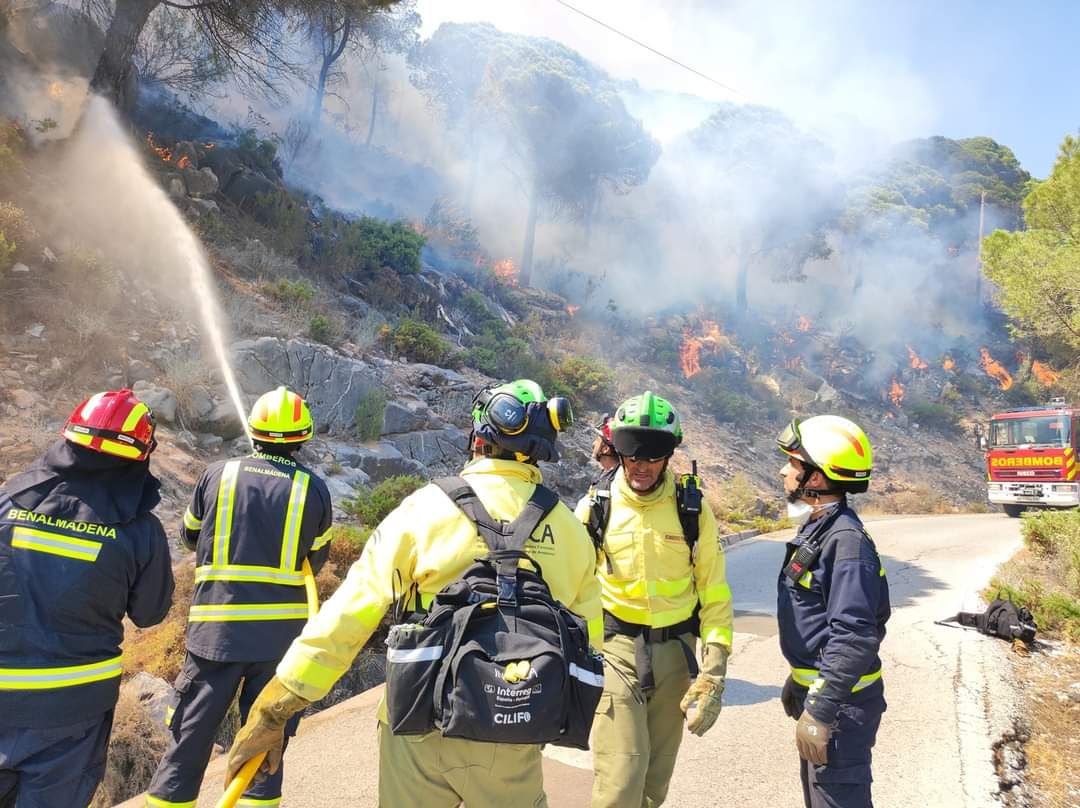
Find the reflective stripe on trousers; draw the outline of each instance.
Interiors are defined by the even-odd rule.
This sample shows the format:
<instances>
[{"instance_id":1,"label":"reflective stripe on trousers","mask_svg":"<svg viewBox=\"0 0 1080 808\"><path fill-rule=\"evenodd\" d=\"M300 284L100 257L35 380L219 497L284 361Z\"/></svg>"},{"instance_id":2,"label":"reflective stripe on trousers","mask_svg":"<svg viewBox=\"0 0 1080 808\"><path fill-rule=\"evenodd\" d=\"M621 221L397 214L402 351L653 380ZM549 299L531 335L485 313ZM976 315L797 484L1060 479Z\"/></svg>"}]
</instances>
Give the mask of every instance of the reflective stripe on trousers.
<instances>
[{"instance_id":1,"label":"reflective stripe on trousers","mask_svg":"<svg viewBox=\"0 0 1080 808\"><path fill-rule=\"evenodd\" d=\"M74 666L35 668L0 668L0 690L36 690L62 688L76 686L121 676L122 672L122 657L118 656L99 662Z\"/></svg>"}]
</instances>

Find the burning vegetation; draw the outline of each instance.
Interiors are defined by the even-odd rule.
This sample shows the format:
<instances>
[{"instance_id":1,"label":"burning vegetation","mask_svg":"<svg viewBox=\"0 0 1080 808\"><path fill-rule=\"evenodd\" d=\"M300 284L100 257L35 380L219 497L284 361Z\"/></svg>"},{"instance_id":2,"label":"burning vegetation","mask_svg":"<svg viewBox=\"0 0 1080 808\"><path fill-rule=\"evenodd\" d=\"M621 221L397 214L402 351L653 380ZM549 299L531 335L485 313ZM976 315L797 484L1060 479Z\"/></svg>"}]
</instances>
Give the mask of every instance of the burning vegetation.
<instances>
[{"instance_id":1,"label":"burning vegetation","mask_svg":"<svg viewBox=\"0 0 1080 808\"><path fill-rule=\"evenodd\" d=\"M986 374L996 380L1002 390L1009 390L1013 384L1013 377L1004 367L992 357L987 347L980 348L981 365Z\"/></svg>"},{"instance_id":2,"label":"burning vegetation","mask_svg":"<svg viewBox=\"0 0 1080 808\"><path fill-rule=\"evenodd\" d=\"M703 349L710 353L716 353L724 346L725 340L718 323L705 319L702 323L702 336L694 336L689 328L685 330L679 352L679 361L685 378L690 379L701 371L701 356Z\"/></svg>"},{"instance_id":3,"label":"burning vegetation","mask_svg":"<svg viewBox=\"0 0 1080 808\"><path fill-rule=\"evenodd\" d=\"M905 389L903 385L893 376L891 383L889 394L890 401L897 407L901 407L904 399Z\"/></svg>"},{"instance_id":4,"label":"burning vegetation","mask_svg":"<svg viewBox=\"0 0 1080 808\"><path fill-rule=\"evenodd\" d=\"M1054 370L1047 365L1035 359L1032 363L1032 373L1039 382L1046 386L1052 386L1058 383L1060 379L1060 373Z\"/></svg>"},{"instance_id":5,"label":"burning vegetation","mask_svg":"<svg viewBox=\"0 0 1080 808\"><path fill-rule=\"evenodd\" d=\"M796 328L799 332L805 333L809 333L813 326L812 320L804 315L798 318Z\"/></svg>"},{"instance_id":6,"label":"burning vegetation","mask_svg":"<svg viewBox=\"0 0 1080 808\"><path fill-rule=\"evenodd\" d=\"M492 270L496 280L506 286L517 288L519 280L519 270L511 259L507 258L495 263Z\"/></svg>"},{"instance_id":7,"label":"burning vegetation","mask_svg":"<svg viewBox=\"0 0 1080 808\"><path fill-rule=\"evenodd\" d=\"M907 350L909 355L909 361L911 369L920 370L925 370L930 366L923 360L919 356L911 346L907 346Z\"/></svg>"}]
</instances>

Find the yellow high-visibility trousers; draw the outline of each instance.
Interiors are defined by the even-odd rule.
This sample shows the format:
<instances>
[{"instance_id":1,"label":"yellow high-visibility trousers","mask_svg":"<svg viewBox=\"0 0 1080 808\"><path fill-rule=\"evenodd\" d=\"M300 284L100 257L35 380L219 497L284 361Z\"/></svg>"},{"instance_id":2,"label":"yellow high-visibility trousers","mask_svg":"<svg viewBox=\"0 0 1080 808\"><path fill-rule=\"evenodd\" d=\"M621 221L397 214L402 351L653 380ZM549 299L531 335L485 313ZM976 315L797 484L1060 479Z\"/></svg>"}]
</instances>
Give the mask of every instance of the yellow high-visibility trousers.
<instances>
[{"instance_id":1,"label":"yellow high-visibility trousers","mask_svg":"<svg viewBox=\"0 0 1080 808\"><path fill-rule=\"evenodd\" d=\"M379 721L379 808L454 808L462 804L467 808L548 808L544 788L540 745L485 743L455 738L444 738L437 731L421 735L393 735L386 724Z\"/></svg>"},{"instance_id":2,"label":"yellow high-visibility trousers","mask_svg":"<svg viewBox=\"0 0 1080 808\"><path fill-rule=\"evenodd\" d=\"M605 641L603 652L606 664L604 689L596 714L591 736L595 775L592 796L592 808L656 808L665 800L683 734L684 718L679 706L690 682L685 649L679 639L648 645L656 687L643 695L635 663L634 638L616 635ZM693 650L695 638L689 633L681 637Z\"/></svg>"}]
</instances>

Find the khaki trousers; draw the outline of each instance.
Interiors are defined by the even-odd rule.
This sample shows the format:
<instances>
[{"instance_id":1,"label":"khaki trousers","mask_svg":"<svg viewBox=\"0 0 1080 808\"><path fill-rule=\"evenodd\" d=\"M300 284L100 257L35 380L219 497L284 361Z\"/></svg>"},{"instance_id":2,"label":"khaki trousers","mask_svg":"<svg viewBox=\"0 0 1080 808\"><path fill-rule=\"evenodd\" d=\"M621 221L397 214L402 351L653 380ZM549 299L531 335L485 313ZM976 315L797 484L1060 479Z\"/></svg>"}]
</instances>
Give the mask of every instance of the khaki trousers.
<instances>
[{"instance_id":1,"label":"khaki trousers","mask_svg":"<svg viewBox=\"0 0 1080 808\"><path fill-rule=\"evenodd\" d=\"M604 689L597 711L591 734L595 776L592 795L592 808L655 808L665 800L683 734L684 718L679 706L690 682L685 650L679 639L648 645L656 687L642 695L635 663L633 638L616 635L605 641L603 652L606 664ZM692 650L696 638L686 633L682 638Z\"/></svg>"},{"instance_id":2,"label":"khaki trousers","mask_svg":"<svg viewBox=\"0 0 1080 808\"><path fill-rule=\"evenodd\" d=\"M467 808L548 808L544 792L540 745L484 743L455 738L444 738L437 732L420 735L393 735L386 724L379 721L379 808L454 808L462 804Z\"/></svg>"}]
</instances>

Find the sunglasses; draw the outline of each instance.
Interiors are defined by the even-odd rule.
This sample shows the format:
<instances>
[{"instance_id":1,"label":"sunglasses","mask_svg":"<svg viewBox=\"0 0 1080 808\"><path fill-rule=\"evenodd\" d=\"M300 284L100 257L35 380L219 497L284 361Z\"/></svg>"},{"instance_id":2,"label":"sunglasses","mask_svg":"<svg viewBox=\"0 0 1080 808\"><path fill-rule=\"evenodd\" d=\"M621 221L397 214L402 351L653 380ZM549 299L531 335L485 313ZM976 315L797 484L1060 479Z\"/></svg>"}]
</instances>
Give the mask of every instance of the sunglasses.
<instances>
[{"instance_id":1,"label":"sunglasses","mask_svg":"<svg viewBox=\"0 0 1080 808\"><path fill-rule=\"evenodd\" d=\"M622 456L623 462L644 463L657 463L667 459L667 455L657 457L646 457L626 456Z\"/></svg>"}]
</instances>

